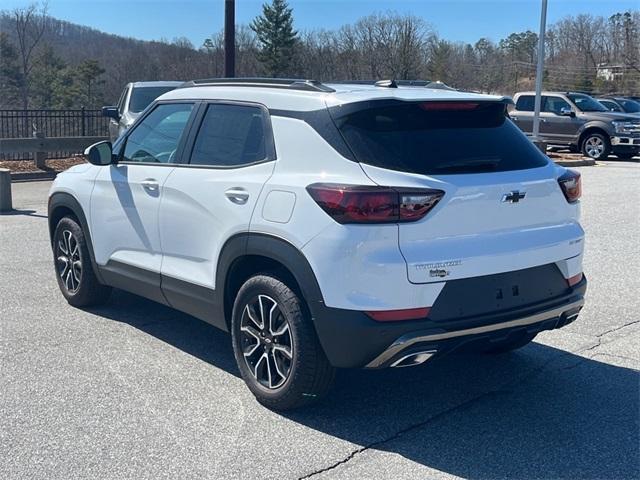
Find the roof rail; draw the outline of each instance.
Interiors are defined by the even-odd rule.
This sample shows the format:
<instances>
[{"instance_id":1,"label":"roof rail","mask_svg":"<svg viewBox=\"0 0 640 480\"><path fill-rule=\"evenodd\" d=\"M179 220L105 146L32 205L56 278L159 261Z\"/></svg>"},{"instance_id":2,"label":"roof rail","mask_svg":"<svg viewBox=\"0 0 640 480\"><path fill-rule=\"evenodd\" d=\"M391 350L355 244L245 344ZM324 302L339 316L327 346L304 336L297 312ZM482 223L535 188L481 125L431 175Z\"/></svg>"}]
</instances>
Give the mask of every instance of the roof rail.
<instances>
[{"instance_id":1,"label":"roof rail","mask_svg":"<svg viewBox=\"0 0 640 480\"><path fill-rule=\"evenodd\" d=\"M456 90L439 81L423 80L408 80L387 79L383 80L361 80L347 81L329 82L336 84L372 85L377 87L390 88L404 87L405 86L422 87L436 89Z\"/></svg>"},{"instance_id":2,"label":"roof rail","mask_svg":"<svg viewBox=\"0 0 640 480\"><path fill-rule=\"evenodd\" d=\"M184 83L180 88L199 86L231 86L277 88L296 90L322 92L334 92L335 90L315 80L305 79L264 78L260 77L250 78L216 78L192 80Z\"/></svg>"}]
</instances>

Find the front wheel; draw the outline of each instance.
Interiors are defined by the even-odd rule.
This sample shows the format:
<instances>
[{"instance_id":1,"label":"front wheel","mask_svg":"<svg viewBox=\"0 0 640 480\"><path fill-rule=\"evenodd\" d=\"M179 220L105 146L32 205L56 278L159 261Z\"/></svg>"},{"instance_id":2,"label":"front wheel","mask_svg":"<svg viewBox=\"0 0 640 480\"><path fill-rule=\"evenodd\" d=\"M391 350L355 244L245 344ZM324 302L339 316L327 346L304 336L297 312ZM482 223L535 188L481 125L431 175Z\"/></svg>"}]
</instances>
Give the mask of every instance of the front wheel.
<instances>
[{"instance_id":1,"label":"front wheel","mask_svg":"<svg viewBox=\"0 0 640 480\"><path fill-rule=\"evenodd\" d=\"M53 237L53 250L57 281L60 289L69 304L78 307L83 307L100 304L107 300L111 292L111 288L99 283L93 270L88 247L83 230L74 217L62 217L56 226Z\"/></svg>"},{"instance_id":2,"label":"front wheel","mask_svg":"<svg viewBox=\"0 0 640 480\"><path fill-rule=\"evenodd\" d=\"M584 155L595 160L601 160L607 158L611 151L611 145L608 137L599 133L589 133L584 139L582 145L582 151Z\"/></svg>"},{"instance_id":3,"label":"front wheel","mask_svg":"<svg viewBox=\"0 0 640 480\"><path fill-rule=\"evenodd\" d=\"M328 392L333 381L335 370L329 363L319 342L312 324L298 295L281 280L268 274L252 276L241 288L234 302L232 317L232 338L235 357L243 379L258 401L267 407L276 410L286 410L300 407L318 400Z\"/></svg>"}]
</instances>

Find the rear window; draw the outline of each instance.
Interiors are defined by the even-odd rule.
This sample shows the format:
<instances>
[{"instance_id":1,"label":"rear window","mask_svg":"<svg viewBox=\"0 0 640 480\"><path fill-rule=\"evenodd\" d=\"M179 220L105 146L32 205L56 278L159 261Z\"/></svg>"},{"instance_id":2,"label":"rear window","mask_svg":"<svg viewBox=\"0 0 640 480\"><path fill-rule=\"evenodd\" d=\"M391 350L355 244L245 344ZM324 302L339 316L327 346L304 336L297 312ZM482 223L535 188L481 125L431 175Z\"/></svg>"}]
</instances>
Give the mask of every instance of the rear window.
<instances>
[{"instance_id":1,"label":"rear window","mask_svg":"<svg viewBox=\"0 0 640 480\"><path fill-rule=\"evenodd\" d=\"M154 100L163 94L176 88L168 85L164 87L134 87L131 94L131 98L129 104L129 111L136 113L140 113Z\"/></svg>"},{"instance_id":2,"label":"rear window","mask_svg":"<svg viewBox=\"0 0 640 480\"><path fill-rule=\"evenodd\" d=\"M375 107L376 102L370 102L367 107L335 118L338 128L359 162L388 169L421 174L444 174L504 171L534 168L546 165L548 160L505 115L505 105L497 103L426 102L414 103L396 102Z\"/></svg>"}]
</instances>

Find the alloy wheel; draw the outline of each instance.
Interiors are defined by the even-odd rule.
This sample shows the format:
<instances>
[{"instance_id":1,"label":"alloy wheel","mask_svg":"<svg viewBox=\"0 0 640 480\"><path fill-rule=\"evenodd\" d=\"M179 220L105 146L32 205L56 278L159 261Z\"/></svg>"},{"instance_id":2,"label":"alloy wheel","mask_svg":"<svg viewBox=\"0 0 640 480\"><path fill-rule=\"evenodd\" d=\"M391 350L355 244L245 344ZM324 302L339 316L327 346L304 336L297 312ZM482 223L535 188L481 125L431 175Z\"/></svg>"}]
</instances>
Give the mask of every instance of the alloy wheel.
<instances>
[{"instance_id":1,"label":"alloy wheel","mask_svg":"<svg viewBox=\"0 0 640 480\"><path fill-rule=\"evenodd\" d=\"M599 158L603 153L605 149L605 145L603 140L599 137L594 137L587 138L585 145L585 150L588 155L593 158Z\"/></svg>"},{"instance_id":2,"label":"alloy wheel","mask_svg":"<svg viewBox=\"0 0 640 480\"><path fill-rule=\"evenodd\" d=\"M80 247L78 241L71 231L67 230L63 230L62 235L57 244L57 253L58 273L67 291L72 294L77 292L80 286L82 270L82 260L80 254Z\"/></svg>"},{"instance_id":3,"label":"alloy wheel","mask_svg":"<svg viewBox=\"0 0 640 480\"><path fill-rule=\"evenodd\" d=\"M240 324L240 341L242 353L247 367L258 383L270 390L277 389L285 383L291 372L292 362L294 354L292 336L288 322L274 299L266 295L259 295L245 305Z\"/></svg>"}]
</instances>

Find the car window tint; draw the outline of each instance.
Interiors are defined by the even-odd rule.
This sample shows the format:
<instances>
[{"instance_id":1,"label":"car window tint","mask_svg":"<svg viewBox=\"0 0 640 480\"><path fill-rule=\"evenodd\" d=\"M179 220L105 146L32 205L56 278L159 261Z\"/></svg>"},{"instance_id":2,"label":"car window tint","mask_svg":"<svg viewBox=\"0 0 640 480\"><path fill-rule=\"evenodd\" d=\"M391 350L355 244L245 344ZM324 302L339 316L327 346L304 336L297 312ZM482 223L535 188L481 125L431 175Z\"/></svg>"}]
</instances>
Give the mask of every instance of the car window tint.
<instances>
[{"instance_id":1,"label":"car window tint","mask_svg":"<svg viewBox=\"0 0 640 480\"><path fill-rule=\"evenodd\" d=\"M505 107L502 103L484 102L461 103L459 107L444 101L441 109L436 102L396 102L386 105L376 106L377 102L367 102L367 107L355 112L341 113L341 107L334 107L336 125L359 162L383 168L420 174L445 174L507 171L539 167L548 164L547 159L505 114Z\"/></svg>"},{"instance_id":2,"label":"car window tint","mask_svg":"<svg viewBox=\"0 0 640 480\"><path fill-rule=\"evenodd\" d=\"M238 105L211 104L207 109L195 141L190 163L196 165L219 166L228 167L250 164L266 159L265 133L264 128L265 122L263 110L258 107Z\"/></svg>"},{"instance_id":3,"label":"car window tint","mask_svg":"<svg viewBox=\"0 0 640 480\"><path fill-rule=\"evenodd\" d=\"M640 111L640 103L636 101L632 100L621 99L620 102L624 108L624 111L628 113L639 113Z\"/></svg>"},{"instance_id":4,"label":"car window tint","mask_svg":"<svg viewBox=\"0 0 640 480\"><path fill-rule=\"evenodd\" d=\"M543 101L544 106L543 111L560 115L562 109L572 109L569 103L560 97L550 96L546 96L543 98L544 102Z\"/></svg>"},{"instance_id":5,"label":"car window tint","mask_svg":"<svg viewBox=\"0 0 640 480\"><path fill-rule=\"evenodd\" d=\"M621 107L616 104L615 102L606 100L599 100L601 104L605 106L608 110L612 111L621 112L623 111Z\"/></svg>"},{"instance_id":6,"label":"car window tint","mask_svg":"<svg viewBox=\"0 0 640 480\"><path fill-rule=\"evenodd\" d=\"M534 111L534 105L535 97L528 95L523 95L518 98L516 105L516 110L521 111Z\"/></svg>"},{"instance_id":7,"label":"car window tint","mask_svg":"<svg viewBox=\"0 0 640 480\"><path fill-rule=\"evenodd\" d=\"M177 104L160 104L136 126L127 138L122 161L135 162L168 163L176 163L176 151L194 105L186 102Z\"/></svg>"},{"instance_id":8,"label":"car window tint","mask_svg":"<svg viewBox=\"0 0 640 480\"><path fill-rule=\"evenodd\" d=\"M167 92L175 89L177 87L171 86L164 86L162 87L134 87L131 94L131 98L129 104L129 111L135 113L140 113L155 99Z\"/></svg>"}]
</instances>

